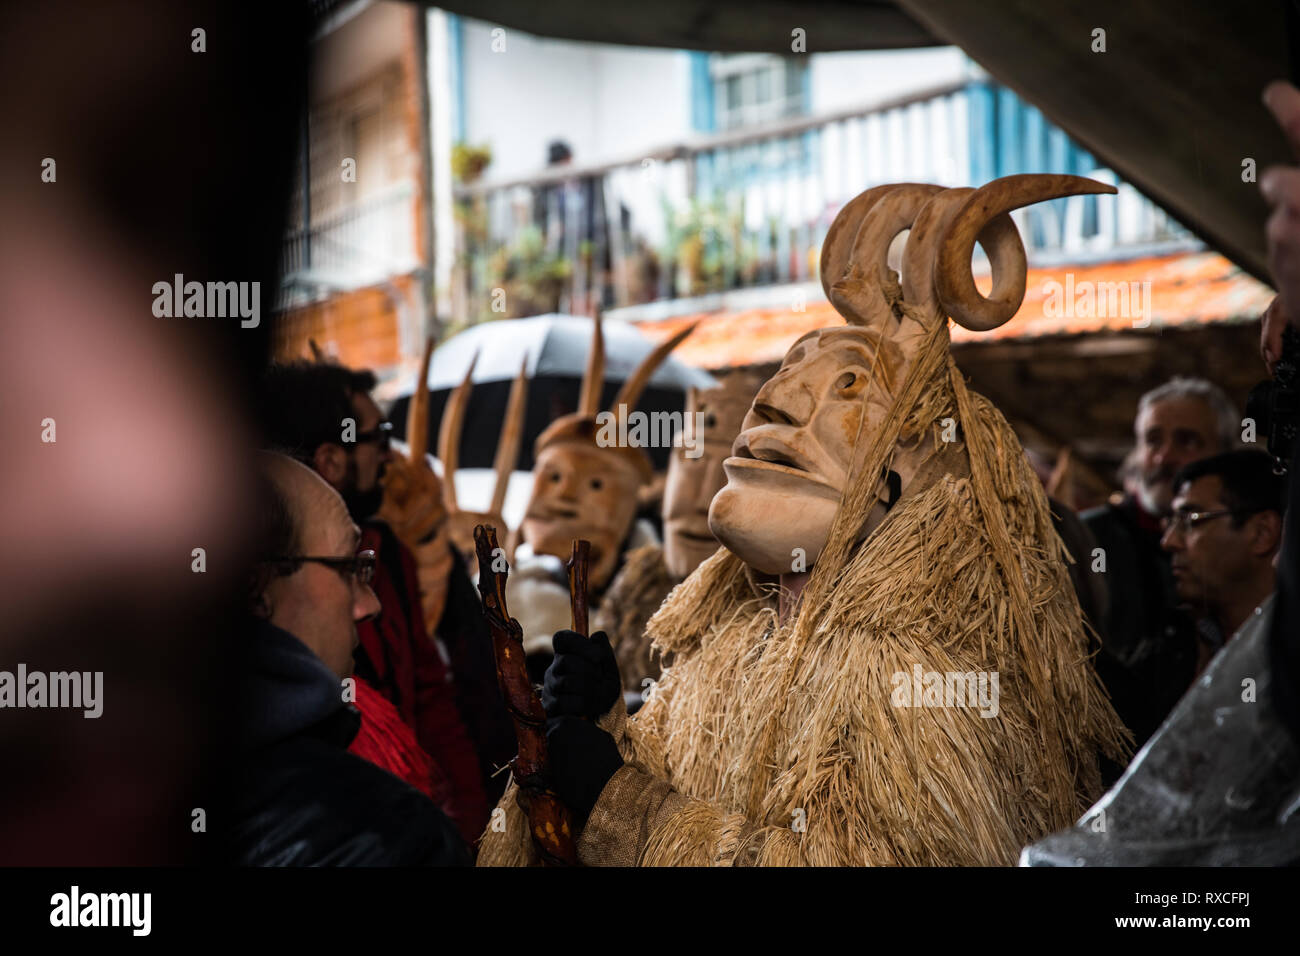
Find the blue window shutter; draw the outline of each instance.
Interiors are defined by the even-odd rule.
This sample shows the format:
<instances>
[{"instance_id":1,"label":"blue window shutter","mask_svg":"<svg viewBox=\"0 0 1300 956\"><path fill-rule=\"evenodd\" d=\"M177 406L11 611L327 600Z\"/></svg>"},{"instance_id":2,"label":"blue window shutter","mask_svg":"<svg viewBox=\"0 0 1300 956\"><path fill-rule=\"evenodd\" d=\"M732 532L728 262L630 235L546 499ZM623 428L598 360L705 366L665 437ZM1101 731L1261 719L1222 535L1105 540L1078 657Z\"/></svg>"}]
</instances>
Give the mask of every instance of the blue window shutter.
<instances>
[{"instance_id":1,"label":"blue window shutter","mask_svg":"<svg viewBox=\"0 0 1300 956\"><path fill-rule=\"evenodd\" d=\"M716 118L714 100L714 86L709 67L709 54L705 52L692 51L687 54L690 58L691 93L691 119L693 129L698 132L713 132L716 128Z\"/></svg>"},{"instance_id":2,"label":"blue window shutter","mask_svg":"<svg viewBox=\"0 0 1300 956\"><path fill-rule=\"evenodd\" d=\"M997 117L998 127L997 176L1013 175L1022 172L1023 155L1022 151L1023 147L1020 131L1020 118L1023 107L1022 103L1013 91L1004 87L998 89Z\"/></svg>"},{"instance_id":3,"label":"blue window shutter","mask_svg":"<svg viewBox=\"0 0 1300 956\"><path fill-rule=\"evenodd\" d=\"M970 183L977 186L996 178L996 163L997 143L995 121L995 99L990 85L985 82L975 82L967 85L970 159Z\"/></svg>"},{"instance_id":4,"label":"blue window shutter","mask_svg":"<svg viewBox=\"0 0 1300 956\"><path fill-rule=\"evenodd\" d=\"M1048 138L1048 157L1047 168L1043 171L1054 173L1073 173L1073 168L1070 163L1069 152L1071 144L1065 132L1058 127L1052 126Z\"/></svg>"},{"instance_id":5,"label":"blue window shutter","mask_svg":"<svg viewBox=\"0 0 1300 956\"><path fill-rule=\"evenodd\" d=\"M452 87L450 100L452 109L451 128L453 142L464 142L466 138L465 119L465 88L463 46L464 42L462 17L448 12L447 19L449 33L450 79Z\"/></svg>"},{"instance_id":6,"label":"blue window shutter","mask_svg":"<svg viewBox=\"0 0 1300 956\"><path fill-rule=\"evenodd\" d=\"M1025 124L1024 131L1025 147L1024 160L1025 171L1033 173L1044 172L1044 150L1046 135L1042 113L1035 107L1027 106L1025 113Z\"/></svg>"}]
</instances>

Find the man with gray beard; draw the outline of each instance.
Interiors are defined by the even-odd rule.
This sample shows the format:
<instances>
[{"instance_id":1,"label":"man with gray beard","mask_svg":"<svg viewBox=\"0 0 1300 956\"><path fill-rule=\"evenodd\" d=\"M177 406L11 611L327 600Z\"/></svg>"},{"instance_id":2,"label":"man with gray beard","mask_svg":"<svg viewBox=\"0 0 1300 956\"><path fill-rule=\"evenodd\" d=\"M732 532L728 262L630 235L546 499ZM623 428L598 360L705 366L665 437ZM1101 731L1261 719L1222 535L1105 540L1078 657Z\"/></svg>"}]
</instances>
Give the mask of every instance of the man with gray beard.
<instances>
[{"instance_id":1,"label":"man with gray beard","mask_svg":"<svg viewBox=\"0 0 1300 956\"><path fill-rule=\"evenodd\" d=\"M1197 657L1195 624L1180 610L1168 554L1160 547L1161 519L1168 514L1174 494L1173 479L1183 466L1235 447L1240 421L1238 413L1221 389L1206 380L1177 377L1141 396L1135 421L1134 489L1119 502L1087 511L1080 516L1104 553L1104 579L1107 601L1099 620L1092 622L1102 637L1102 650L1095 662L1120 717L1134 733L1138 748L1152 735L1194 679Z\"/></svg>"}]
</instances>

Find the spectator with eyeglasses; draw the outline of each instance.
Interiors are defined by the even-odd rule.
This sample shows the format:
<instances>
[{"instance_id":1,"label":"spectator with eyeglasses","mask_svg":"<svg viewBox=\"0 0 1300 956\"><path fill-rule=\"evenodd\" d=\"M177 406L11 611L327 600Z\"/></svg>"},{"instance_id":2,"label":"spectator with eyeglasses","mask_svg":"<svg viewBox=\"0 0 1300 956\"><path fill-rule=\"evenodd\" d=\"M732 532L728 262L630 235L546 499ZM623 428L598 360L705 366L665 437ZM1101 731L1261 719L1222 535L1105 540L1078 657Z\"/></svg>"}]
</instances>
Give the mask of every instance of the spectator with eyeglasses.
<instances>
[{"instance_id":1,"label":"spectator with eyeglasses","mask_svg":"<svg viewBox=\"0 0 1300 956\"><path fill-rule=\"evenodd\" d=\"M1276 474L1272 458L1264 452L1245 450L1216 455L1183 467L1176 477L1172 513L1164 519L1161 545L1170 555L1178 597L1197 615L1199 636L1197 675L1209 661L1251 617L1268 609L1275 587L1274 561L1280 547L1285 507L1285 478Z\"/></svg>"},{"instance_id":2,"label":"spectator with eyeglasses","mask_svg":"<svg viewBox=\"0 0 1300 956\"><path fill-rule=\"evenodd\" d=\"M434 638L445 601L438 601L437 620L427 620L416 558L410 547L438 550L446 559L439 584L445 589L454 564L449 546L437 536L443 516L439 497L420 513L419 527L400 527L401 536L377 515L384 500L383 477L397 459L390 447L391 427L369 393L377 382L371 371L350 369L332 362L296 362L272 365L263 375L257 410L267 444L287 451L317 473L340 494L361 533L359 549L375 552L374 588L383 610L358 625L360 644L355 653L357 678L391 703L434 765L446 788L444 805L468 842L477 839L487 825L488 805L483 782L485 776L456 695L447 663ZM374 726L382 715L367 714L368 739L380 745L366 750L364 755L396 773L410 762L393 752L404 749L394 734L381 735Z\"/></svg>"},{"instance_id":3,"label":"spectator with eyeglasses","mask_svg":"<svg viewBox=\"0 0 1300 956\"><path fill-rule=\"evenodd\" d=\"M1080 517L1101 550L1104 563L1093 560L1088 569L1104 582L1104 607L1094 623L1102 644L1094 663L1118 714L1134 735L1137 749L1154 733L1185 692L1196 674L1197 644L1195 621L1179 606L1168 554L1162 550L1160 520L1169 510L1174 493L1173 478L1184 465L1235 448L1240 416L1221 388L1203 379L1176 377L1141 396L1135 417L1131 483L1126 480L1126 492L1120 500L1082 513ZM1116 780L1122 768L1103 762L1103 783Z\"/></svg>"},{"instance_id":4,"label":"spectator with eyeglasses","mask_svg":"<svg viewBox=\"0 0 1300 956\"><path fill-rule=\"evenodd\" d=\"M370 585L375 571L375 555L358 547L362 536L338 493L306 466L280 454L260 455L258 536L248 595L252 619L240 643L237 768L218 819L233 863L244 865L444 865L468 863L469 853L453 822L424 793L348 750L362 728L361 714L349 704L354 651L359 642L357 624L380 613L380 603Z\"/></svg>"}]
</instances>

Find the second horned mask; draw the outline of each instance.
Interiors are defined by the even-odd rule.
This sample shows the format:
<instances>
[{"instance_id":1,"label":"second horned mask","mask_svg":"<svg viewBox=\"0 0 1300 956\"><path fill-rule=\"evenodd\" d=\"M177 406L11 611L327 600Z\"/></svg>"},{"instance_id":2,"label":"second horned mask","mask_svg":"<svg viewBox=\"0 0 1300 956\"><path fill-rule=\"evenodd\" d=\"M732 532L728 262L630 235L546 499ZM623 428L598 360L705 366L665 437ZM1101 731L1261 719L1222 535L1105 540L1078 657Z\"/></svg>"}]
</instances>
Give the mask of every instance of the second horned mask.
<instances>
[{"instance_id":1,"label":"second horned mask","mask_svg":"<svg viewBox=\"0 0 1300 956\"><path fill-rule=\"evenodd\" d=\"M597 417L603 383L604 349L599 317L593 328L593 343L583 381L578 411L555 420L538 438L535 447L534 487L520 532L535 553L568 558L572 540L582 538L591 542L589 582L592 589L601 590L608 582L619 561L623 545L635 520L638 490L654 477L649 459L640 448L600 444ZM691 325L652 350L623 385L613 403L614 410L633 410L654 372L673 349L695 328Z\"/></svg>"}]
</instances>

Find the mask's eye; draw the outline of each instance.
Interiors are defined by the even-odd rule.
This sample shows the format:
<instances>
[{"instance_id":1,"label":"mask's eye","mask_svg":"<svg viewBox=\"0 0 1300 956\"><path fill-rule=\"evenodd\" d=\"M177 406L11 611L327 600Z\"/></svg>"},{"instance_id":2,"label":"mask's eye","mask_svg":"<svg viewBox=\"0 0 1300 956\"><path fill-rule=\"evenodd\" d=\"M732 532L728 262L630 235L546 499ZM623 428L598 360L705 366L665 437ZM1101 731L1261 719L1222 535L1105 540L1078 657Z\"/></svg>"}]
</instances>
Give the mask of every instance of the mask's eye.
<instances>
[{"instance_id":1,"label":"mask's eye","mask_svg":"<svg viewBox=\"0 0 1300 956\"><path fill-rule=\"evenodd\" d=\"M590 478L589 485L592 490L598 491L603 488L603 479L598 477Z\"/></svg>"},{"instance_id":2,"label":"mask's eye","mask_svg":"<svg viewBox=\"0 0 1300 956\"><path fill-rule=\"evenodd\" d=\"M704 426L711 429L716 426L717 422L716 417L713 413L707 413L704 419Z\"/></svg>"},{"instance_id":3,"label":"mask's eye","mask_svg":"<svg viewBox=\"0 0 1300 956\"><path fill-rule=\"evenodd\" d=\"M841 374L837 380L836 385L837 390L847 390L853 387L858 382L858 375L854 372L850 371Z\"/></svg>"},{"instance_id":4,"label":"mask's eye","mask_svg":"<svg viewBox=\"0 0 1300 956\"><path fill-rule=\"evenodd\" d=\"M549 479L552 484L560 483L561 479L561 475L557 472L552 471L549 475Z\"/></svg>"}]
</instances>

